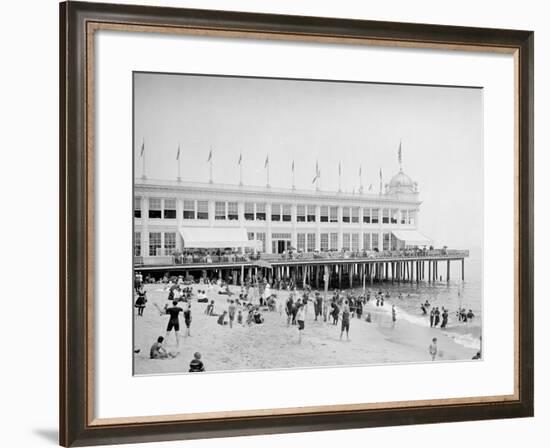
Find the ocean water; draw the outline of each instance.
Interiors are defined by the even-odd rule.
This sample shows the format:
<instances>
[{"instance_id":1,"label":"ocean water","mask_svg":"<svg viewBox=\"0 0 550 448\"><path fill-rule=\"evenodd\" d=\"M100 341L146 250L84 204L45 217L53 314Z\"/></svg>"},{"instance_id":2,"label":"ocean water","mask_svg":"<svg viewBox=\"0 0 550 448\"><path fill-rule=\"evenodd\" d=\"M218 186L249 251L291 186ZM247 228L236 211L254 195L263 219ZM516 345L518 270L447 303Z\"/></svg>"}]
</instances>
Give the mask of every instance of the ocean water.
<instances>
[{"instance_id":1,"label":"ocean water","mask_svg":"<svg viewBox=\"0 0 550 448\"><path fill-rule=\"evenodd\" d=\"M389 282L371 285L367 283L366 288L372 292L381 290L385 293L389 292L391 297L385 300L385 306L379 311L390 313L392 303L396 307L397 319L404 319L416 325L429 327L429 308L428 315L423 315L421 304L428 300L432 307L438 306L440 310L444 306L449 312L448 324L444 332L458 343L468 348L479 349L482 324L483 299L482 294L482 257L481 250L470 250L470 257L465 259L465 280L461 281L461 265L459 261L451 262L451 282L446 282L446 262L440 263L439 270L442 280L432 283L425 281L418 283L393 283ZM459 322L456 313L460 308L471 309L475 316L469 323ZM398 298L398 293L402 293L402 299ZM362 287L356 289L362 292Z\"/></svg>"}]
</instances>

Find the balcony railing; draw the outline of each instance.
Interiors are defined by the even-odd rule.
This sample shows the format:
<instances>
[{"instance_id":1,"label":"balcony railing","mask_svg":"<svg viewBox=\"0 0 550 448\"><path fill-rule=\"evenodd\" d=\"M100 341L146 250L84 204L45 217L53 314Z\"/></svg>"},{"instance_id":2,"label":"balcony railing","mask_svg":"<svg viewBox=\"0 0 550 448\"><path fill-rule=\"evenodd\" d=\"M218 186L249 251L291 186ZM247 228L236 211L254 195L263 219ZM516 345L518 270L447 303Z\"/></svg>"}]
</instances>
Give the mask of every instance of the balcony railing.
<instances>
[{"instance_id":1,"label":"balcony railing","mask_svg":"<svg viewBox=\"0 0 550 448\"><path fill-rule=\"evenodd\" d=\"M215 255L190 254L165 255L152 257L134 256L134 266L155 266L206 264L216 264L253 263L259 260L270 262L288 261L348 260L353 259L370 260L394 258L398 259L409 258L461 258L469 256L469 250L443 249L427 250L371 251L339 251L317 252L293 252L286 254L237 254Z\"/></svg>"}]
</instances>

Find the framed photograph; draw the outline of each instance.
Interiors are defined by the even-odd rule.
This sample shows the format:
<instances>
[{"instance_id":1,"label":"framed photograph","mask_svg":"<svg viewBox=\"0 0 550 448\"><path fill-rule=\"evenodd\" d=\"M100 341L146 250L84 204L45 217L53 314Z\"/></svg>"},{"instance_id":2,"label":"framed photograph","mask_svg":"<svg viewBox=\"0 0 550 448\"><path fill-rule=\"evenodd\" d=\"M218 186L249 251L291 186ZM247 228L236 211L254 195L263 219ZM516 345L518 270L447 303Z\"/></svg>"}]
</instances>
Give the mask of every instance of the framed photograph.
<instances>
[{"instance_id":1,"label":"framed photograph","mask_svg":"<svg viewBox=\"0 0 550 448\"><path fill-rule=\"evenodd\" d=\"M60 4L60 262L60 445L78 446L533 416L533 32L521 31L91 3L68 2Z\"/></svg>"}]
</instances>

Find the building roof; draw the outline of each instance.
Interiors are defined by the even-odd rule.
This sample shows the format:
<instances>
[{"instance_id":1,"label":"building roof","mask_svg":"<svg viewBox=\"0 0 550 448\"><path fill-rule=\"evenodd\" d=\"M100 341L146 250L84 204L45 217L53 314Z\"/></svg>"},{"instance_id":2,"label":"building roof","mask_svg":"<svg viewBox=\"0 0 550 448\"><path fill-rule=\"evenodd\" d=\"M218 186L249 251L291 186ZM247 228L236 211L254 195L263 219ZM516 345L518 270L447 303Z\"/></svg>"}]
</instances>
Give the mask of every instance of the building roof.
<instances>
[{"instance_id":1,"label":"building roof","mask_svg":"<svg viewBox=\"0 0 550 448\"><path fill-rule=\"evenodd\" d=\"M420 201L413 199L396 198L375 192L350 192L309 189L311 190L260 186L193 182L173 180L144 179L137 177L135 181L135 190L178 192L208 193L224 195L245 195L252 200L256 197L277 200L304 200L308 201L325 200L344 202L349 204L366 202L375 203L404 203L419 205Z\"/></svg>"}]
</instances>

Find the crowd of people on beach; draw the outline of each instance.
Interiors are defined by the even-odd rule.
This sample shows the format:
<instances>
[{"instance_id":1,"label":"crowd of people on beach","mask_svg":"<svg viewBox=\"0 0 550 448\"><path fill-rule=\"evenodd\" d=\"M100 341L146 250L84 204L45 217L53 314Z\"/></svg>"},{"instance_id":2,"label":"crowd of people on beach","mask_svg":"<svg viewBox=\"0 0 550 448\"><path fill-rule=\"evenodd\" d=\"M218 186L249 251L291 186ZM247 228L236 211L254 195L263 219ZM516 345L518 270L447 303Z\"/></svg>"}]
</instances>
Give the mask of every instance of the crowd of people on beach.
<instances>
[{"instance_id":1,"label":"crowd of people on beach","mask_svg":"<svg viewBox=\"0 0 550 448\"><path fill-rule=\"evenodd\" d=\"M154 341L150 349L150 359L170 359L179 356L180 334L180 314L183 318L184 330L183 337L191 337L192 313L192 301L204 306L203 313L210 317L214 317L217 325L231 329L235 326L249 327L265 323L264 313L277 312L283 316L287 327L296 326L298 332L297 343L301 344L311 307L313 312L311 322L320 322L332 326L340 326L340 341L345 336L349 342L352 320L356 319L369 323L373 322L373 314L377 315L378 325L381 315L387 315L392 329L397 323L397 307L391 303L391 309L384 311L386 301L392 298L389 291L353 290L335 290L328 296L326 291L322 294L306 285L299 291L293 279L275 279L271 289L271 283L261 276L250 278L234 292L227 283L220 279L201 278L198 282L180 276L166 279L166 302L163 307L153 301L153 304L159 313L168 317L165 334ZM422 315L429 316L430 327L446 328L449 320L449 311L445 307L433 306L427 300L420 305ZM138 273L135 278L135 305L138 317L142 317L148 302L142 275ZM194 372L206 371L200 353L196 352L190 364L189 371ZM468 322L474 318L473 310L458 309L457 314L457 322ZM171 352L165 346L173 330L177 349ZM436 339L430 346L430 356L434 359L433 351L437 351ZM225 300L213 300L212 294L226 296ZM401 292L394 296L399 300L405 300ZM285 294L277 294L282 290L286 290ZM371 306L365 309L369 301ZM286 298L280 300L279 295Z\"/></svg>"}]
</instances>

